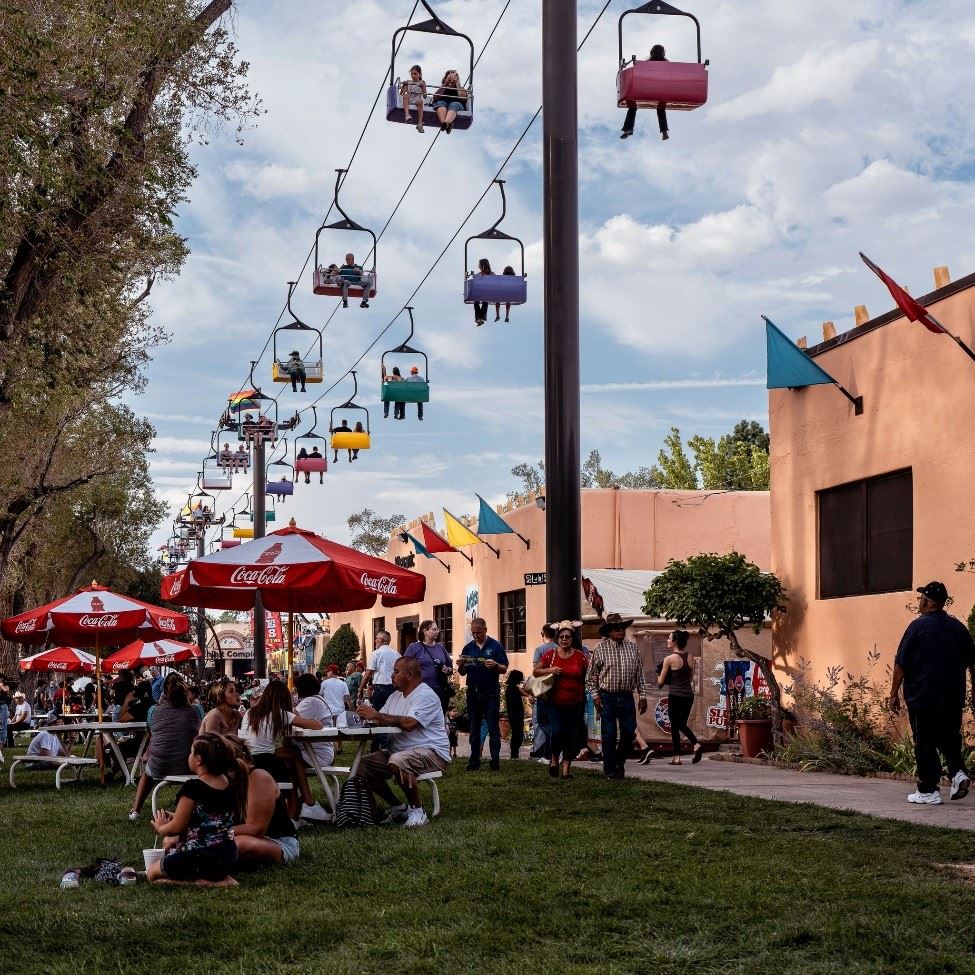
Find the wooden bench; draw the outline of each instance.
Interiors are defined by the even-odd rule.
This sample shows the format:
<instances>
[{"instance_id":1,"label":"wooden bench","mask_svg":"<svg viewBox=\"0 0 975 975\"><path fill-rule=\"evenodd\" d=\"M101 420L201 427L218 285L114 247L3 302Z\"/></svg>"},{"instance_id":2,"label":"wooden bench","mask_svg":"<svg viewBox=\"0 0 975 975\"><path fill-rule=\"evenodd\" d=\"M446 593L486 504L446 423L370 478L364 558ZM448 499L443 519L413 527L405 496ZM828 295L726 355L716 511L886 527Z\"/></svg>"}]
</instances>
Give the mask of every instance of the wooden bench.
<instances>
[{"instance_id":1,"label":"wooden bench","mask_svg":"<svg viewBox=\"0 0 975 975\"><path fill-rule=\"evenodd\" d=\"M39 770L43 767L56 769L55 782L57 789L61 789L62 778L66 767L75 769L74 781L80 781L84 767L97 765L97 759L93 758L54 756L22 755L18 757L11 763L9 773L9 784L11 788L16 788L14 777L15 770L19 764L30 764L34 766L34 770Z\"/></svg>"}]
</instances>

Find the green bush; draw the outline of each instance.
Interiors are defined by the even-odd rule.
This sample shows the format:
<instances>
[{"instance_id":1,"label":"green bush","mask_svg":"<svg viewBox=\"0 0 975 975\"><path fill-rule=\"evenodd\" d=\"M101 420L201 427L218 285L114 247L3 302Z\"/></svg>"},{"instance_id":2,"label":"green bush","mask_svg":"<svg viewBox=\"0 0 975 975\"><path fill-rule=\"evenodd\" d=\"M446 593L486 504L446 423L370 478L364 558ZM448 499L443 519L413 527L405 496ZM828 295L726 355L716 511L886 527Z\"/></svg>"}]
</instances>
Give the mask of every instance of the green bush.
<instances>
[{"instance_id":1,"label":"green bush","mask_svg":"<svg viewBox=\"0 0 975 975\"><path fill-rule=\"evenodd\" d=\"M339 668L339 673L343 675L348 663L360 658L360 646L359 641L349 624L342 624L331 637L324 650L321 662L322 669L331 664L336 664Z\"/></svg>"},{"instance_id":2,"label":"green bush","mask_svg":"<svg viewBox=\"0 0 975 975\"><path fill-rule=\"evenodd\" d=\"M771 719L773 715L772 699L764 696L753 695L743 699L735 708L735 720L754 720Z\"/></svg>"}]
</instances>

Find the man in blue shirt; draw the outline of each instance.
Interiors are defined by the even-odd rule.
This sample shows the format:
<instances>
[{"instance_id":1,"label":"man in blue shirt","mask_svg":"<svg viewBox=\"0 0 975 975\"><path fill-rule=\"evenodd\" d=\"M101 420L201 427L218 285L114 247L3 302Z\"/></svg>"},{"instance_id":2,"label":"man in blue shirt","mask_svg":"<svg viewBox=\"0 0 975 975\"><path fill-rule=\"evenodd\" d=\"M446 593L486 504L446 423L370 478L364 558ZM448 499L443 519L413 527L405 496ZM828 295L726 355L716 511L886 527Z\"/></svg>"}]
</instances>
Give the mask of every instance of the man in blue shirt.
<instances>
[{"instance_id":1,"label":"man in blue shirt","mask_svg":"<svg viewBox=\"0 0 975 975\"><path fill-rule=\"evenodd\" d=\"M913 736L917 773L917 791L908 796L909 803L941 804L940 782L943 756L951 780L950 799L963 799L971 787L962 755L961 727L966 687L966 670L971 673L975 693L975 645L966 625L943 611L949 595L943 583L934 581L916 590L920 594L917 619L907 626L896 654L889 700L890 710L896 714L900 709L899 692L902 686Z\"/></svg>"},{"instance_id":2,"label":"man in blue shirt","mask_svg":"<svg viewBox=\"0 0 975 975\"><path fill-rule=\"evenodd\" d=\"M508 670L508 659L504 647L496 640L487 636L487 624L482 618L474 618L470 625L472 640L465 645L459 660L459 673L467 678L467 707L470 724L470 756L467 771L476 771L480 768L481 738L481 726L483 719L487 721L490 752L491 758L490 767L494 772L500 769L501 736L500 731L500 676Z\"/></svg>"}]
</instances>

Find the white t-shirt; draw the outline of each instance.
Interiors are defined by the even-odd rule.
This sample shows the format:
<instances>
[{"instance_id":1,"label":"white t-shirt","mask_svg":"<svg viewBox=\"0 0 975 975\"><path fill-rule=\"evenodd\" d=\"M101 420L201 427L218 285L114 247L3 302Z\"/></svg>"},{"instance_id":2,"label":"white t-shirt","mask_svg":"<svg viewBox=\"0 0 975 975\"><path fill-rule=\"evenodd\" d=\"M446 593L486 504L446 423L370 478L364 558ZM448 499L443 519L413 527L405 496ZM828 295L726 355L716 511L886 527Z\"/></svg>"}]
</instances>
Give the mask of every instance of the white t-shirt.
<instances>
[{"instance_id":1,"label":"white t-shirt","mask_svg":"<svg viewBox=\"0 0 975 975\"><path fill-rule=\"evenodd\" d=\"M24 723L29 722L32 716L32 710L30 705L25 702L23 702L17 705L11 720L14 723Z\"/></svg>"},{"instance_id":2,"label":"white t-shirt","mask_svg":"<svg viewBox=\"0 0 975 975\"><path fill-rule=\"evenodd\" d=\"M445 725L443 709L439 696L427 685L421 682L407 697L399 691L394 691L382 708L381 713L415 718L420 726L412 731L390 736L391 752L415 748L430 748L446 761L450 761L450 747Z\"/></svg>"},{"instance_id":3,"label":"white t-shirt","mask_svg":"<svg viewBox=\"0 0 975 975\"><path fill-rule=\"evenodd\" d=\"M369 664L369 669L373 671L372 684L392 684L392 674L395 663L401 655L388 645L383 645L375 650Z\"/></svg>"},{"instance_id":4,"label":"white t-shirt","mask_svg":"<svg viewBox=\"0 0 975 975\"><path fill-rule=\"evenodd\" d=\"M313 695L299 700L296 706L296 712L299 716L320 721L326 728L333 724L325 701L318 695ZM334 745L330 742L314 742L312 746L320 763L324 766L332 765L334 758ZM302 748L308 743L302 743Z\"/></svg>"},{"instance_id":5,"label":"white t-shirt","mask_svg":"<svg viewBox=\"0 0 975 975\"><path fill-rule=\"evenodd\" d=\"M261 724L256 730L252 728L249 712L244 715L239 733L240 738L248 744L252 755L263 754L273 754L278 744L271 736L271 728L268 722ZM295 716L292 712L285 712L285 725L290 727Z\"/></svg>"},{"instance_id":6,"label":"white t-shirt","mask_svg":"<svg viewBox=\"0 0 975 975\"><path fill-rule=\"evenodd\" d=\"M41 756L42 751L46 751L51 756L62 756L66 754L65 750L61 742L53 733L46 731L41 731L35 735L29 745L27 752L27 756Z\"/></svg>"},{"instance_id":7,"label":"white t-shirt","mask_svg":"<svg viewBox=\"0 0 975 975\"><path fill-rule=\"evenodd\" d=\"M329 678L322 682L320 694L332 717L336 717L346 711L345 699L348 695L348 687L342 678L335 676Z\"/></svg>"}]
</instances>

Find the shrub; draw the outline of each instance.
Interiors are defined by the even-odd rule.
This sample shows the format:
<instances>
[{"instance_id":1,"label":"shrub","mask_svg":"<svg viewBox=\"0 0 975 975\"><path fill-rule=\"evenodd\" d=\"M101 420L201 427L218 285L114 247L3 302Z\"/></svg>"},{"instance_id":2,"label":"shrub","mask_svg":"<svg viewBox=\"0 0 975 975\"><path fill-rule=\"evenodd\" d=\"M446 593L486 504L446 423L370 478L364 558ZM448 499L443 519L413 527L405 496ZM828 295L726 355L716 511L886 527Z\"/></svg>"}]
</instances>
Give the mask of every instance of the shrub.
<instances>
[{"instance_id":1,"label":"shrub","mask_svg":"<svg viewBox=\"0 0 975 975\"><path fill-rule=\"evenodd\" d=\"M331 637L324 650L321 662L322 669L329 664L336 664L339 668L339 673L344 675L347 664L360 658L360 645L357 637L349 624L342 624Z\"/></svg>"},{"instance_id":2,"label":"shrub","mask_svg":"<svg viewBox=\"0 0 975 975\"><path fill-rule=\"evenodd\" d=\"M765 696L753 695L743 699L735 708L735 720L756 720L771 719L773 715L773 705L771 699Z\"/></svg>"}]
</instances>

